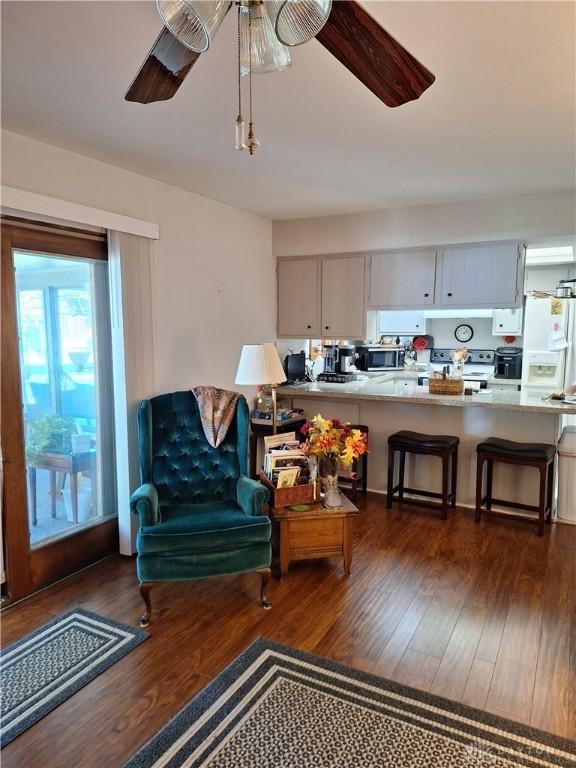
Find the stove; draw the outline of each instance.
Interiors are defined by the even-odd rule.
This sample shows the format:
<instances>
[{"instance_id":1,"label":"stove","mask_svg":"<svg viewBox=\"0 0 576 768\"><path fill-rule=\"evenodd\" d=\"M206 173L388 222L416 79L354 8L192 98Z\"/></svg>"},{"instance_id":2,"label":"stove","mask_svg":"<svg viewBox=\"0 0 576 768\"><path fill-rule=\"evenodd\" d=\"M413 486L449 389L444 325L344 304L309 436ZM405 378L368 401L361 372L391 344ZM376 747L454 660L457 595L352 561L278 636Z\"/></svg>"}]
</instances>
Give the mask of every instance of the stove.
<instances>
[{"instance_id":1,"label":"stove","mask_svg":"<svg viewBox=\"0 0 576 768\"><path fill-rule=\"evenodd\" d=\"M465 386L468 381L473 389L486 389L488 381L495 374L495 351L484 349L475 350L470 349L468 361L464 365L464 377ZM452 369L453 365L452 360L452 349L435 348L431 351L430 362L430 366L433 371L442 371L443 367L448 365ZM428 384L428 375L419 376L418 385Z\"/></svg>"}]
</instances>

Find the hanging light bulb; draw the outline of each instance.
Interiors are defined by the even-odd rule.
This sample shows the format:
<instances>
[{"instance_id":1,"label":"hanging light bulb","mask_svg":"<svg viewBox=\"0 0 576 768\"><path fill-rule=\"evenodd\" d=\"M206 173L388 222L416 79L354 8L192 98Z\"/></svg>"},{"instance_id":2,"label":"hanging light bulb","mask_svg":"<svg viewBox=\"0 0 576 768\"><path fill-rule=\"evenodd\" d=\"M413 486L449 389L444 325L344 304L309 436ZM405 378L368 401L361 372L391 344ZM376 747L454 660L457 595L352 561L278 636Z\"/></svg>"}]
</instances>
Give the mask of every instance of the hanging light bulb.
<instances>
[{"instance_id":1,"label":"hanging light bulb","mask_svg":"<svg viewBox=\"0 0 576 768\"><path fill-rule=\"evenodd\" d=\"M287 47L280 43L274 31L272 23L262 2L250 2L249 5L239 5L241 45L241 72L242 76L248 76L250 71L254 74L264 73L283 70L291 65L290 53ZM251 34L251 44L248 38ZM250 69L250 55L252 60ZM251 25L251 32L248 31Z\"/></svg>"}]
</instances>

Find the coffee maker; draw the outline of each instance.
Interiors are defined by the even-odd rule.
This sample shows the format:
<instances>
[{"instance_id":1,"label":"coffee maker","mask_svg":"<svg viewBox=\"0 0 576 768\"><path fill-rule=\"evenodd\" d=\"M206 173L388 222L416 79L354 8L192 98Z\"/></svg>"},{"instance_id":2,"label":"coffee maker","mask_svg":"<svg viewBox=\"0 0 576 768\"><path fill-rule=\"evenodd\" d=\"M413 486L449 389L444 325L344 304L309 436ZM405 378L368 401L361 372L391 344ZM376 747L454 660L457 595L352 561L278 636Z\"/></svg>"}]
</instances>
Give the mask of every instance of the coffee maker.
<instances>
[{"instance_id":1,"label":"coffee maker","mask_svg":"<svg viewBox=\"0 0 576 768\"><path fill-rule=\"evenodd\" d=\"M356 355L356 349L355 345L343 344L338 347L339 358L336 364L336 372L341 373L352 373Z\"/></svg>"},{"instance_id":2,"label":"coffee maker","mask_svg":"<svg viewBox=\"0 0 576 768\"><path fill-rule=\"evenodd\" d=\"M506 379L521 379L522 375L522 369L523 349L520 347L500 347L496 349L495 358L495 378Z\"/></svg>"}]
</instances>

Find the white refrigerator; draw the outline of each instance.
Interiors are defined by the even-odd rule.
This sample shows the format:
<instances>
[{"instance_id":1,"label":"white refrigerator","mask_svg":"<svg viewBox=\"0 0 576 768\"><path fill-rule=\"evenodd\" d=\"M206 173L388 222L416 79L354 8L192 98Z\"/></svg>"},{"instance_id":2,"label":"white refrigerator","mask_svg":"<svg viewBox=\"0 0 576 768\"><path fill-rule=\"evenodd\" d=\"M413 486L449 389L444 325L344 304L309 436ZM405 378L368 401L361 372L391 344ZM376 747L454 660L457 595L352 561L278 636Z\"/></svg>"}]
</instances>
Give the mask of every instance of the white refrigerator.
<instances>
[{"instance_id":1,"label":"white refrigerator","mask_svg":"<svg viewBox=\"0 0 576 768\"><path fill-rule=\"evenodd\" d=\"M576 299L538 298L529 296L526 300L524 327L523 348L522 389L536 396L544 396L553 391L568 391L571 386L576 385Z\"/></svg>"}]
</instances>

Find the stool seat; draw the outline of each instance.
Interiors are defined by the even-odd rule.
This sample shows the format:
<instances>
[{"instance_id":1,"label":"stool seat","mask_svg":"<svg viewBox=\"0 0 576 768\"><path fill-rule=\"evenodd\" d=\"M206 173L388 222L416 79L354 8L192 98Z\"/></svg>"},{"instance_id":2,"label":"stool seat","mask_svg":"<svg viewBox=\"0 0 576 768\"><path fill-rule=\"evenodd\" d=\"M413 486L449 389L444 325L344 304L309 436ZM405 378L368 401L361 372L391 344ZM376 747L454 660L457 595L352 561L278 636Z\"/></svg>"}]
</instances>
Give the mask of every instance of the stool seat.
<instances>
[{"instance_id":1,"label":"stool seat","mask_svg":"<svg viewBox=\"0 0 576 768\"><path fill-rule=\"evenodd\" d=\"M529 460L548 460L554 457L556 451L556 447L550 444L534 443L526 443L491 437L485 441L477 445L477 452L487 452L503 456Z\"/></svg>"},{"instance_id":2,"label":"stool seat","mask_svg":"<svg viewBox=\"0 0 576 768\"><path fill-rule=\"evenodd\" d=\"M404 430L391 434L387 442L393 442L401 446L405 446L408 451L410 447L419 448L425 448L433 450L440 450L448 448L452 448L459 444L459 437L448 435L433 435Z\"/></svg>"},{"instance_id":3,"label":"stool seat","mask_svg":"<svg viewBox=\"0 0 576 768\"><path fill-rule=\"evenodd\" d=\"M440 510L443 518L447 519L449 508L454 509L456 504L457 472L459 437L449 435L425 434L407 430L401 430L388 437L388 462L387 509L391 509L393 502L401 503L406 502L412 505L421 506ZM434 456L440 458L442 463L442 492L426 490L428 489L406 487L404 482L406 453L414 455ZM400 456L399 461L398 483L394 485L394 475L395 455L398 451ZM404 493L441 500L436 502L414 498L406 498Z\"/></svg>"}]
</instances>

